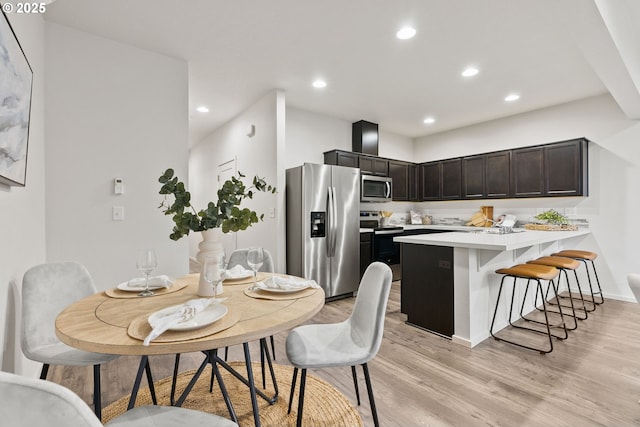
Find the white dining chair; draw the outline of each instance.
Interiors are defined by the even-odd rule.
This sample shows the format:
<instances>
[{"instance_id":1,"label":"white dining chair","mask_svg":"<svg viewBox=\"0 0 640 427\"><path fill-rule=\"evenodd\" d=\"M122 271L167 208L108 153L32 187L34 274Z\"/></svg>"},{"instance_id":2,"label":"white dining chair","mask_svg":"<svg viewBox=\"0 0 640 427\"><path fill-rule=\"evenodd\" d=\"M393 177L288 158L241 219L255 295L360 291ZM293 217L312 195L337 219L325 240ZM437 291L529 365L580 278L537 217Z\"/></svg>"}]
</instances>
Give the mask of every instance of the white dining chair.
<instances>
[{"instance_id":1,"label":"white dining chair","mask_svg":"<svg viewBox=\"0 0 640 427\"><path fill-rule=\"evenodd\" d=\"M22 318L21 345L24 355L31 360L43 363L40 379L45 379L50 365L83 366L93 365L94 378L94 409L97 416L101 418L100 377L100 365L118 357L114 355L87 352L73 348L59 341L55 334L55 319L63 309L72 303L98 292L90 275L86 268L77 262L57 262L38 265L31 268L24 274L22 286Z\"/></svg>"},{"instance_id":2,"label":"white dining chair","mask_svg":"<svg viewBox=\"0 0 640 427\"><path fill-rule=\"evenodd\" d=\"M346 366L351 366L357 398L360 404L355 365L361 365L363 369L373 418L375 426L379 425L367 363L377 354L382 340L386 308L392 281L392 272L389 266L380 262L370 264L361 280L352 312L349 318L342 322L330 324L312 324L296 327L289 334L286 341L286 353L289 360L294 367L288 410L290 414L299 368L301 373L297 418L297 427L301 426L302 422L306 375L306 369Z\"/></svg>"},{"instance_id":3,"label":"white dining chair","mask_svg":"<svg viewBox=\"0 0 640 427\"><path fill-rule=\"evenodd\" d=\"M14 427L50 426L57 427L102 427L102 423L81 398L70 390L58 384L0 371L0 417L3 425ZM236 423L218 416L199 411L173 407L148 405L134 408L108 422L106 426L133 427L168 427L179 426L237 427Z\"/></svg>"},{"instance_id":4,"label":"white dining chair","mask_svg":"<svg viewBox=\"0 0 640 427\"><path fill-rule=\"evenodd\" d=\"M640 274L632 273L627 276L629 285L638 303L640 303Z\"/></svg>"}]
</instances>

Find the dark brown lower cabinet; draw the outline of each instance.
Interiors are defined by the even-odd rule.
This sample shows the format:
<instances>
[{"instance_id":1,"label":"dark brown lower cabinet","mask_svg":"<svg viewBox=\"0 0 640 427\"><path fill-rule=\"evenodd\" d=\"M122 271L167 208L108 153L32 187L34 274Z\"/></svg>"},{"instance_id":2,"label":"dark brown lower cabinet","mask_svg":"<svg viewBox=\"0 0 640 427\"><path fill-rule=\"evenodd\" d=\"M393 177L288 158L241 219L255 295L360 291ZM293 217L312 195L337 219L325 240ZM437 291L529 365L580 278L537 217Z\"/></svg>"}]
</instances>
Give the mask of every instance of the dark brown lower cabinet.
<instances>
[{"instance_id":1,"label":"dark brown lower cabinet","mask_svg":"<svg viewBox=\"0 0 640 427\"><path fill-rule=\"evenodd\" d=\"M453 262L453 248L446 247L403 243L401 252L402 266L401 295L401 312L407 314L407 323L416 326L445 337L451 338L454 332L454 285Z\"/></svg>"},{"instance_id":2,"label":"dark brown lower cabinet","mask_svg":"<svg viewBox=\"0 0 640 427\"><path fill-rule=\"evenodd\" d=\"M369 265L373 259L373 232L369 233L360 233L360 279L363 275Z\"/></svg>"}]
</instances>

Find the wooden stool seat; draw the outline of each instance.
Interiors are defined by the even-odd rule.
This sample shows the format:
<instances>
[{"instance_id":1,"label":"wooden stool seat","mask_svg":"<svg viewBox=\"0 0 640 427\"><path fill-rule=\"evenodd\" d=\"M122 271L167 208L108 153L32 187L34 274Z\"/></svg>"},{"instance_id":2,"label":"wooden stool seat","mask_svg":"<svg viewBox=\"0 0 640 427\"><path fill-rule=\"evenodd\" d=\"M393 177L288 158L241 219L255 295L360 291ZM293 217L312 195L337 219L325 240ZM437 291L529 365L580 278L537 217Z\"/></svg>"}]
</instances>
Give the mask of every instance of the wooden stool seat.
<instances>
[{"instance_id":1,"label":"wooden stool seat","mask_svg":"<svg viewBox=\"0 0 640 427\"><path fill-rule=\"evenodd\" d=\"M496 270L496 274L502 274L522 278L544 280L551 280L558 276L559 270L552 266L529 264L519 264L509 268L505 268Z\"/></svg>"},{"instance_id":2,"label":"wooden stool seat","mask_svg":"<svg viewBox=\"0 0 640 427\"><path fill-rule=\"evenodd\" d=\"M558 268L562 268L572 270L574 270L580 266L580 262L573 258L564 257L556 256L547 256L526 262L529 264L540 265L552 266Z\"/></svg>"},{"instance_id":3,"label":"wooden stool seat","mask_svg":"<svg viewBox=\"0 0 640 427\"><path fill-rule=\"evenodd\" d=\"M564 273L566 284L570 296L563 296L559 295L555 302L549 301L549 305L557 305L560 311L563 307L571 310L570 314L573 316L573 326L567 329L572 330L577 329L578 324L577 320L586 320L588 317L588 312L580 286L578 276L575 270L580 266L581 262L573 258L556 256L544 256L527 262L528 264L554 266ZM567 270L573 270L579 295L576 299L582 305L577 308L583 310L583 316L578 316L576 312L576 306L574 303L568 276ZM559 298L568 299L571 305L564 305L560 303ZM548 298L549 288L547 288L547 292L544 298ZM560 286L560 277L558 280L558 289Z\"/></svg>"},{"instance_id":4,"label":"wooden stool seat","mask_svg":"<svg viewBox=\"0 0 640 427\"><path fill-rule=\"evenodd\" d=\"M533 264L520 264L507 268L501 268L494 272L503 275L498 292L495 308L490 328L490 335L497 340L506 342L524 348L537 351L543 354L550 353L553 349L552 338L567 339L568 334L562 311L554 312L560 316L559 322L550 322L543 291L541 281L546 280L553 289L556 298L558 297L557 288L553 280L560 274L560 270L553 266ZM502 293L505 281L509 276L513 279L513 287L507 320L508 324L514 328L540 334L546 335L548 339L548 348L530 346L525 343L496 336L494 332L494 327ZM515 291L518 279L527 279L520 309L520 319L526 322L532 322L544 326L545 330L515 324L512 320L513 308L516 304ZM535 309L538 295L542 295L542 310L544 314L544 321L526 317L524 311L525 302L529 301L527 295L532 280L535 284L536 294L533 303ZM557 335L551 332L552 328L560 328L565 334Z\"/></svg>"},{"instance_id":5,"label":"wooden stool seat","mask_svg":"<svg viewBox=\"0 0 640 427\"><path fill-rule=\"evenodd\" d=\"M552 255L555 256L573 258L585 264L586 275L588 280L591 293L591 302L593 305L593 310L595 310L595 306L604 303L604 298L602 289L597 272L594 261L598 257L597 253L589 251L568 249L570 250L563 250ZM595 277L595 281L597 286L597 290L594 289L589 271L588 265L590 263ZM596 301L596 294L600 298Z\"/></svg>"},{"instance_id":6,"label":"wooden stool seat","mask_svg":"<svg viewBox=\"0 0 640 427\"><path fill-rule=\"evenodd\" d=\"M566 257L570 258L579 259L583 259L592 261L597 258L597 254L593 252L580 250L564 250L557 253L552 254L552 256Z\"/></svg>"}]
</instances>

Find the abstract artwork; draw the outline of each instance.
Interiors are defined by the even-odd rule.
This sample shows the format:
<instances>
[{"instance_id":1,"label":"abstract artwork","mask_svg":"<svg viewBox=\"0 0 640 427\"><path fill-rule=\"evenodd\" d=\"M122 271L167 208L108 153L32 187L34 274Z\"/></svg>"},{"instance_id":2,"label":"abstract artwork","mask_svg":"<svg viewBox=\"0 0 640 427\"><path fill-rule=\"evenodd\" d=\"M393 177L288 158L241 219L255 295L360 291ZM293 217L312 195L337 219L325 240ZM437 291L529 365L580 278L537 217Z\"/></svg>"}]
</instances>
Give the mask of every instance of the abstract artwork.
<instances>
[{"instance_id":1,"label":"abstract artwork","mask_svg":"<svg viewBox=\"0 0 640 427\"><path fill-rule=\"evenodd\" d=\"M33 73L14 32L4 12L0 21L0 184L19 186L25 186L31 97Z\"/></svg>"}]
</instances>

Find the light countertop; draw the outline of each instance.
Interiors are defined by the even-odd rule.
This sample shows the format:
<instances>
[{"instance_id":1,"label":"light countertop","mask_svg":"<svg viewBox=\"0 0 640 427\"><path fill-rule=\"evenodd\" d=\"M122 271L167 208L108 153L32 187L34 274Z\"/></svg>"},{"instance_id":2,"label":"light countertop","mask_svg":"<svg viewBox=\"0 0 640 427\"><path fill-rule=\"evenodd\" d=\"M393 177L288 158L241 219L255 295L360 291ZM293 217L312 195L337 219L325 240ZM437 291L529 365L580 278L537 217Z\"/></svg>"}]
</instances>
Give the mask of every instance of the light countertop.
<instances>
[{"instance_id":1,"label":"light countertop","mask_svg":"<svg viewBox=\"0 0 640 427\"><path fill-rule=\"evenodd\" d=\"M562 240L583 235L590 234L590 229L581 229L577 231L547 231L527 230L522 232L507 234L498 234L478 233L457 231L446 233L429 234L409 236L400 236L394 238L394 242L429 245L493 250L502 251L507 251L555 241ZM463 227L466 229L472 229L477 231L481 231L483 227ZM430 227L450 227L448 226L427 226Z\"/></svg>"}]
</instances>

